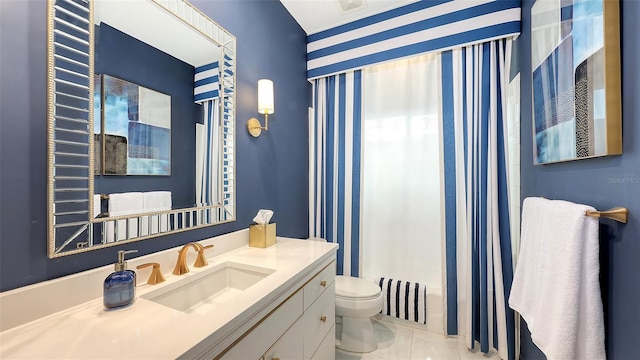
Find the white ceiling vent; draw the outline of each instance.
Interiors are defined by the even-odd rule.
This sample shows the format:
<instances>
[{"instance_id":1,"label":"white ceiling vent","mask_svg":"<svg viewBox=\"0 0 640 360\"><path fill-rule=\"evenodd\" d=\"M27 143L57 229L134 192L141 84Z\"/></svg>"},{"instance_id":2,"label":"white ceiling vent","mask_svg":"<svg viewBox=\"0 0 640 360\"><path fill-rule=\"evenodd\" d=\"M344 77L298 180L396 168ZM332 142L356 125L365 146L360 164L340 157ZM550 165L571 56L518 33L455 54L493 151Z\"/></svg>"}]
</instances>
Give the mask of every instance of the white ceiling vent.
<instances>
[{"instance_id":1,"label":"white ceiling vent","mask_svg":"<svg viewBox=\"0 0 640 360\"><path fill-rule=\"evenodd\" d=\"M366 7L366 0L337 0L338 3L342 12L345 13L360 9L362 9Z\"/></svg>"}]
</instances>

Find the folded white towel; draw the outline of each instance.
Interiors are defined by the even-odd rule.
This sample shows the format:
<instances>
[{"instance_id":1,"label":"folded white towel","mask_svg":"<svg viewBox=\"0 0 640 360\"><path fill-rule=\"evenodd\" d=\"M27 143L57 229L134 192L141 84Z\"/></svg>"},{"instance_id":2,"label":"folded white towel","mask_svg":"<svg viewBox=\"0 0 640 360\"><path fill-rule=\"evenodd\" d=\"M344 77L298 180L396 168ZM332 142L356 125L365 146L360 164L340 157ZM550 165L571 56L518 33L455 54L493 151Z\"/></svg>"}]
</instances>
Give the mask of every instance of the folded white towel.
<instances>
[{"instance_id":1,"label":"folded white towel","mask_svg":"<svg viewBox=\"0 0 640 360\"><path fill-rule=\"evenodd\" d=\"M116 216L115 213L119 215L125 215L138 213L142 212L143 208L143 192L128 192L126 193L115 193L109 195L109 210L110 216Z\"/></svg>"},{"instance_id":2,"label":"folded white towel","mask_svg":"<svg viewBox=\"0 0 640 360\"><path fill-rule=\"evenodd\" d=\"M145 213L172 210L172 193L169 191L154 191L152 192L143 192L143 208ZM168 214L161 214L142 218L141 227L141 236L143 236L160 232L166 232L168 229ZM149 219L151 220L149 225Z\"/></svg>"},{"instance_id":3,"label":"folded white towel","mask_svg":"<svg viewBox=\"0 0 640 360\"><path fill-rule=\"evenodd\" d=\"M143 199L142 192L129 192L127 193L117 193L109 195L109 216L113 217L143 213ZM128 238L127 235L127 220L117 220L117 237L114 222L109 222L105 224L105 242L111 242L139 236L137 219L129 219L128 222L129 227Z\"/></svg>"},{"instance_id":4,"label":"folded white towel","mask_svg":"<svg viewBox=\"0 0 640 360\"><path fill-rule=\"evenodd\" d=\"M99 216L101 213L101 195L99 194L97 195L93 195L93 216L94 218Z\"/></svg>"},{"instance_id":5,"label":"folded white towel","mask_svg":"<svg viewBox=\"0 0 640 360\"><path fill-rule=\"evenodd\" d=\"M510 307L520 313L528 325L533 341L549 359L605 359L603 313L599 279L599 250L598 219L586 216L584 212L595 209L589 206L574 204L566 201L537 198L526 198L523 205L521 247L509 300Z\"/></svg>"},{"instance_id":6,"label":"folded white towel","mask_svg":"<svg viewBox=\"0 0 640 360\"><path fill-rule=\"evenodd\" d=\"M150 209L155 209L152 211L158 211L171 210L172 204L172 193L169 191L152 191L142 193L143 197L143 207L146 212L150 212Z\"/></svg>"}]
</instances>

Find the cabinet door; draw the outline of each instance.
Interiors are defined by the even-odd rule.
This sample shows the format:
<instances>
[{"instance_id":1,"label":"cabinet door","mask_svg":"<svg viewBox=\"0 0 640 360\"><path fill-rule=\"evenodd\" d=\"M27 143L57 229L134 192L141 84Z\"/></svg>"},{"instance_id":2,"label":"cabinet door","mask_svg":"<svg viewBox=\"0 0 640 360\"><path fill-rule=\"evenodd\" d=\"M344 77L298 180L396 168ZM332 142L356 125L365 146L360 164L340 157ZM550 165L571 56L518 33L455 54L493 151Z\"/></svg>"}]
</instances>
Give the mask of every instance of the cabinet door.
<instances>
[{"instance_id":1,"label":"cabinet door","mask_svg":"<svg viewBox=\"0 0 640 360\"><path fill-rule=\"evenodd\" d=\"M303 296L301 291L298 291L266 318L225 354L221 358L225 360L242 360L259 359L278 339L303 313Z\"/></svg>"},{"instance_id":2,"label":"cabinet door","mask_svg":"<svg viewBox=\"0 0 640 360\"><path fill-rule=\"evenodd\" d=\"M332 327L329 332L312 357L311 360L335 360L335 352L336 354L335 345L335 327Z\"/></svg>"},{"instance_id":3,"label":"cabinet door","mask_svg":"<svg viewBox=\"0 0 640 360\"><path fill-rule=\"evenodd\" d=\"M264 354L263 359L266 360L299 360L303 358L303 341L302 322L298 320L292 327L288 329L276 343Z\"/></svg>"},{"instance_id":4,"label":"cabinet door","mask_svg":"<svg viewBox=\"0 0 640 360\"><path fill-rule=\"evenodd\" d=\"M302 318L304 325L304 359L308 360L316 351L318 347L324 339L327 334L335 325L335 285L333 282L327 289L305 312Z\"/></svg>"}]
</instances>

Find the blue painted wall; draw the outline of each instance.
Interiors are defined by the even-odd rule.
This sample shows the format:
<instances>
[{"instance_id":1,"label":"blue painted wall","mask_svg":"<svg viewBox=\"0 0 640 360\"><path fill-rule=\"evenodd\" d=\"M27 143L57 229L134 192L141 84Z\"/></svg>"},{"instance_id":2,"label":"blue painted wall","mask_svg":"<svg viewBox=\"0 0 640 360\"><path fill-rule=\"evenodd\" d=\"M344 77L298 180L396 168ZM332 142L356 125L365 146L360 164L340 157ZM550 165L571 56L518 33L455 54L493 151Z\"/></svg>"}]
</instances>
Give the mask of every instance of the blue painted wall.
<instances>
[{"instance_id":1,"label":"blue painted wall","mask_svg":"<svg viewBox=\"0 0 640 360\"><path fill-rule=\"evenodd\" d=\"M46 1L2 0L0 4L0 270L0 291L6 290L112 263L116 260L116 250L137 248L142 255L241 229L247 228L259 208L274 208L278 236L308 237L308 129L307 112L311 89L306 79L306 34L278 1L194 0L193 4L237 37L237 125L236 130L237 221L203 229L50 260L47 256L46 181ZM270 130L256 139L246 132L246 119L257 116L257 81L260 77L274 80L275 112L270 118Z\"/></svg>"},{"instance_id":2,"label":"blue painted wall","mask_svg":"<svg viewBox=\"0 0 640 360\"><path fill-rule=\"evenodd\" d=\"M606 209L616 206L624 206L630 210L629 224L624 225L608 220L601 220L601 279L603 299L605 306L605 317L607 357L611 359L633 359L638 357L637 345L640 331L640 312L637 307L640 296L640 194L640 105L640 70L637 65L640 54L640 42L637 37L640 32L640 2L636 0L621 0L622 63L623 155L555 164L534 166L533 161L531 102L531 59L530 50L531 0L524 0L523 5L522 35L519 40L518 52L521 72L521 107L522 111L521 126L521 197L538 196L554 199L562 199L591 205L599 209ZM523 323L521 354L526 360L541 359L545 357L532 342L527 327Z\"/></svg>"},{"instance_id":3,"label":"blue painted wall","mask_svg":"<svg viewBox=\"0 0 640 360\"><path fill-rule=\"evenodd\" d=\"M195 207L195 122L202 123L202 106L193 102L194 67L106 24L96 26L95 63L95 73L112 76L171 96L171 174L166 176L99 175L94 178L94 192L105 194L133 191L171 191L173 208ZM101 115L95 114L96 118Z\"/></svg>"}]
</instances>

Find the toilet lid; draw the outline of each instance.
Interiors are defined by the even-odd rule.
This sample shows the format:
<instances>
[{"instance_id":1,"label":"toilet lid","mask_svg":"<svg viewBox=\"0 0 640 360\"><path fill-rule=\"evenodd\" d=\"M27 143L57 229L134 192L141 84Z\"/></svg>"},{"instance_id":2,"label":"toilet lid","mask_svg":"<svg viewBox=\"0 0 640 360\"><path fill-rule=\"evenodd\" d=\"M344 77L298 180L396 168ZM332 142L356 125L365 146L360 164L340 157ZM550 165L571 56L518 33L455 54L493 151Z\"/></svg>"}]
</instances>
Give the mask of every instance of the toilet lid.
<instances>
[{"instance_id":1,"label":"toilet lid","mask_svg":"<svg viewBox=\"0 0 640 360\"><path fill-rule=\"evenodd\" d=\"M380 295L381 289L375 283L362 279L353 277L343 276L336 276L335 283L335 288L336 296L339 297L353 299L370 299L375 298Z\"/></svg>"}]
</instances>

